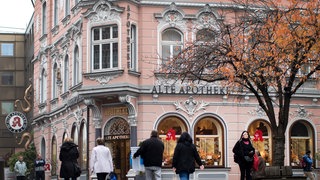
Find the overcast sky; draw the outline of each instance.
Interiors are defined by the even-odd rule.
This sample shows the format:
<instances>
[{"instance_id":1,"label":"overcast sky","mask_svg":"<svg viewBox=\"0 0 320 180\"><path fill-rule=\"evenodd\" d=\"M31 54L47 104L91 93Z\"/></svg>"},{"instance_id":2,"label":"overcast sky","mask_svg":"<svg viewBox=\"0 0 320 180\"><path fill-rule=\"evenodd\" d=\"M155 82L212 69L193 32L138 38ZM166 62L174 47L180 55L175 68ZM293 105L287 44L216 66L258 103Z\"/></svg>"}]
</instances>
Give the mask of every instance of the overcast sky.
<instances>
[{"instance_id":1,"label":"overcast sky","mask_svg":"<svg viewBox=\"0 0 320 180\"><path fill-rule=\"evenodd\" d=\"M33 12L33 6L31 0L0 0L0 33L7 32L11 32L24 33L27 26L32 16Z\"/></svg>"}]
</instances>

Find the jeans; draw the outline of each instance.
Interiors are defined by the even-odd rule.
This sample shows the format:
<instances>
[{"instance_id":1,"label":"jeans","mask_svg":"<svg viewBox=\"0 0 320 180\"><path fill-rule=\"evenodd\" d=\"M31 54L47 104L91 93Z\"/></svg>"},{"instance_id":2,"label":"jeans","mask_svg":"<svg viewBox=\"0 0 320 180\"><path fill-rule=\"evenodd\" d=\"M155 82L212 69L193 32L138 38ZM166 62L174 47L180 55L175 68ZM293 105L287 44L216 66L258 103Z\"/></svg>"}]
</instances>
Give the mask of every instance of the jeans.
<instances>
[{"instance_id":1,"label":"jeans","mask_svg":"<svg viewBox=\"0 0 320 180\"><path fill-rule=\"evenodd\" d=\"M189 180L189 173L187 171L183 171L179 173L180 180Z\"/></svg>"},{"instance_id":2,"label":"jeans","mask_svg":"<svg viewBox=\"0 0 320 180\"><path fill-rule=\"evenodd\" d=\"M145 172L146 180L161 180L161 167L153 166L149 166L151 167L145 167Z\"/></svg>"},{"instance_id":3,"label":"jeans","mask_svg":"<svg viewBox=\"0 0 320 180\"><path fill-rule=\"evenodd\" d=\"M45 180L45 172L43 171L36 171L36 180Z\"/></svg>"}]
</instances>

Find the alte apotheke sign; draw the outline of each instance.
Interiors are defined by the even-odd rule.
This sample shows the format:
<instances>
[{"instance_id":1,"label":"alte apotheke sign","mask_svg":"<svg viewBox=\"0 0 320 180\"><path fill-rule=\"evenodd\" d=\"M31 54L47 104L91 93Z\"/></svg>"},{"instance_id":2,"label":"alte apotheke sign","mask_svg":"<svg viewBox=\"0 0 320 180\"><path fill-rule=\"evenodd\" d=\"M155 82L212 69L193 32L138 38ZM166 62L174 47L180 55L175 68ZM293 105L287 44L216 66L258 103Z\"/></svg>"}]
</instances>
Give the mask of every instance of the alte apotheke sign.
<instances>
[{"instance_id":1,"label":"alte apotheke sign","mask_svg":"<svg viewBox=\"0 0 320 180\"><path fill-rule=\"evenodd\" d=\"M26 116L22 113L17 111L14 111L7 115L7 116L5 120L6 125L9 131L13 132L14 133L20 133L24 131L27 127L27 120Z\"/></svg>"},{"instance_id":2,"label":"alte apotheke sign","mask_svg":"<svg viewBox=\"0 0 320 180\"><path fill-rule=\"evenodd\" d=\"M153 85L152 94L197 94L214 95L212 94L220 95L224 95L228 94L228 90L229 91L227 87L213 86L179 86L171 85L173 86L163 85L156 85L158 86L154 86Z\"/></svg>"}]
</instances>

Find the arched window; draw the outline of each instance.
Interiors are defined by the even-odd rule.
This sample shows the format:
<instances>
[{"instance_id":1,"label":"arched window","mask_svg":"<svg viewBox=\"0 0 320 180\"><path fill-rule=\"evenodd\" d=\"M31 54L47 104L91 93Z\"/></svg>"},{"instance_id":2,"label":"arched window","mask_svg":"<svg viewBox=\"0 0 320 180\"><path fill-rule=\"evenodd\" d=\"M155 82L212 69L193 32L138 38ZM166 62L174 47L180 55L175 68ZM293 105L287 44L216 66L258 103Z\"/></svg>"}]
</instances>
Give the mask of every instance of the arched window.
<instances>
[{"instance_id":1,"label":"arched window","mask_svg":"<svg viewBox=\"0 0 320 180\"><path fill-rule=\"evenodd\" d=\"M272 160L272 152L271 148L272 144L272 139L271 128L268 122L264 120L257 120L250 124L248 131L251 137L252 143L255 149L259 151L261 155L265 160L267 164L271 164Z\"/></svg>"},{"instance_id":2,"label":"arched window","mask_svg":"<svg viewBox=\"0 0 320 180\"><path fill-rule=\"evenodd\" d=\"M165 147L163 156L164 160L164 166L171 167L172 165L172 160L175 147L178 139L182 133L188 131L187 125L185 124L183 120L178 117L172 116L171 116L162 120L159 124L157 128L158 133L160 138L163 142ZM175 134L175 136L171 136L173 131Z\"/></svg>"},{"instance_id":3,"label":"arched window","mask_svg":"<svg viewBox=\"0 0 320 180\"><path fill-rule=\"evenodd\" d=\"M56 98L57 96L57 76L58 70L57 63L54 63L52 75L52 99Z\"/></svg>"},{"instance_id":4,"label":"arched window","mask_svg":"<svg viewBox=\"0 0 320 180\"><path fill-rule=\"evenodd\" d=\"M162 52L162 64L166 64L169 60L180 53L182 49L183 45L183 34L179 31L175 29L171 28L173 29L167 29L162 32L161 44Z\"/></svg>"},{"instance_id":5,"label":"arched window","mask_svg":"<svg viewBox=\"0 0 320 180\"><path fill-rule=\"evenodd\" d=\"M87 138L88 140L87 133L87 128L85 123L82 123L80 129L79 149L80 153L80 159L81 167L82 169L86 169L87 161Z\"/></svg>"},{"instance_id":6,"label":"arched window","mask_svg":"<svg viewBox=\"0 0 320 180\"><path fill-rule=\"evenodd\" d=\"M63 86L64 92L67 92L68 91L69 81L69 59L68 55L66 55L64 61L64 81Z\"/></svg>"},{"instance_id":7,"label":"arched window","mask_svg":"<svg viewBox=\"0 0 320 180\"><path fill-rule=\"evenodd\" d=\"M57 175L57 141L55 136L53 136L52 140L51 149L52 147L51 152L51 175Z\"/></svg>"},{"instance_id":8,"label":"arched window","mask_svg":"<svg viewBox=\"0 0 320 180\"><path fill-rule=\"evenodd\" d=\"M68 135L67 132L64 132L62 138L62 144L67 137L68 139Z\"/></svg>"},{"instance_id":9,"label":"arched window","mask_svg":"<svg viewBox=\"0 0 320 180\"><path fill-rule=\"evenodd\" d=\"M45 103L46 99L46 87L47 89L46 85L47 86L46 84L47 82L45 69L43 69L41 73L40 80L40 103Z\"/></svg>"},{"instance_id":10,"label":"arched window","mask_svg":"<svg viewBox=\"0 0 320 180\"><path fill-rule=\"evenodd\" d=\"M48 33L46 31L47 25L47 13L46 2L44 2L42 6L42 33L43 35Z\"/></svg>"},{"instance_id":11,"label":"arched window","mask_svg":"<svg viewBox=\"0 0 320 180\"><path fill-rule=\"evenodd\" d=\"M80 62L78 61L80 61L79 56L79 50L78 46L76 46L74 52L74 56L73 71L73 85L77 85L80 81L79 79L80 65L79 67Z\"/></svg>"},{"instance_id":12,"label":"arched window","mask_svg":"<svg viewBox=\"0 0 320 180\"><path fill-rule=\"evenodd\" d=\"M290 160L291 166L299 166L303 155L305 154L307 150L310 150L312 154L315 154L315 147L314 140L315 142L314 135L314 130L310 123L306 121L301 120L296 122L290 127Z\"/></svg>"},{"instance_id":13,"label":"arched window","mask_svg":"<svg viewBox=\"0 0 320 180\"><path fill-rule=\"evenodd\" d=\"M45 140L46 139L42 138L41 142L41 146L40 148L41 156L44 158L42 159L46 159L46 145Z\"/></svg>"},{"instance_id":14,"label":"arched window","mask_svg":"<svg viewBox=\"0 0 320 180\"><path fill-rule=\"evenodd\" d=\"M215 39L215 32L209 29L206 28L204 29L199 30L196 34L196 39L197 41L206 42L213 42Z\"/></svg>"},{"instance_id":15,"label":"arched window","mask_svg":"<svg viewBox=\"0 0 320 180\"><path fill-rule=\"evenodd\" d=\"M78 141L79 143L78 138L78 129L75 123L72 127L71 136L72 140L73 138L74 143L78 145Z\"/></svg>"},{"instance_id":16,"label":"arched window","mask_svg":"<svg viewBox=\"0 0 320 180\"><path fill-rule=\"evenodd\" d=\"M204 117L197 122L194 127L194 134L195 144L198 150L200 157L203 161L205 161L206 166L223 166L225 157L224 156L224 148L225 146L223 140L225 135L224 134L223 128L220 122L214 118L210 117Z\"/></svg>"}]
</instances>

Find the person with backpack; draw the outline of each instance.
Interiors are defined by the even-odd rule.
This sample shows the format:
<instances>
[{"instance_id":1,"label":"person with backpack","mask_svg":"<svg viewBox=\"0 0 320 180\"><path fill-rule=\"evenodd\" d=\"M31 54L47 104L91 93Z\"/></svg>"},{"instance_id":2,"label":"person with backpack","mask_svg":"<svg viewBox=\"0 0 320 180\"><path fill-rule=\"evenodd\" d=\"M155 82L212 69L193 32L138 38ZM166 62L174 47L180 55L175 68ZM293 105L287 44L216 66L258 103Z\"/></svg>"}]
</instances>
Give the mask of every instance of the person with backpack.
<instances>
[{"instance_id":1,"label":"person with backpack","mask_svg":"<svg viewBox=\"0 0 320 180\"><path fill-rule=\"evenodd\" d=\"M303 156L302 161L303 161L302 163L303 169L305 176L309 178L311 180L315 180L314 176L312 172L312 168L313 160L311 155L311 151L309 149L307 152L306 150L306 154ZM306 165L303 165L304 164Z\"/></svg>"}]
</instances>

